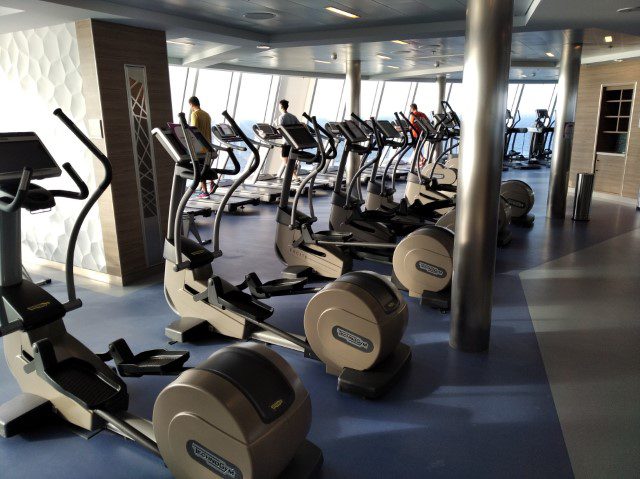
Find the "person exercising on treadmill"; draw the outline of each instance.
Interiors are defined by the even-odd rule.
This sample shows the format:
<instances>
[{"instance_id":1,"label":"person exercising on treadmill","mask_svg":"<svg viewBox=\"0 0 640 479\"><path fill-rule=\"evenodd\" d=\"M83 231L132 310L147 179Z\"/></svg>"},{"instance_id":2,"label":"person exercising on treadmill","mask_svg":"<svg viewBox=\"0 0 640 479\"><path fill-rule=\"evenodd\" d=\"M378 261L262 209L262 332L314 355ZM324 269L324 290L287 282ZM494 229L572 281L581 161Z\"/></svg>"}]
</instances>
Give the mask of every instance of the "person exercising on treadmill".
<instances>
[{"instance_id":1,"label":"person exercising on treadmill","mask_svg":"<svg viewBox=\"0 0 640 479\"><path fill-rule=\"evenodd\" d=\"M201 134L211 143L211 117L207 112L201 109L198 97L192 96L189 100L191 111L190 125L196 127ZM199 199L205 199L210 197L206 182L201 182L201 192L198 196Z\"/></svg>"},{"instance_id":2,"label":"person exercising on treadmill","mask_svg":"<svg viewBox=\"0 0 640 479\"><path fill-rule=\"evenodd\" d=\"M300 123L296 116L288 112L289 104L288 100L282 99L279 103L279 109L281 113L280 117L276 121L276 127L278 128L282 126L290 126L295 125ZM281 153L282 159L285 165L287 164L289 155L290 154L291 146L287 144L284 144L281 149ZM296 169L294 172L294 181L300 182L300 180Z\"/></svg>"},{"instance_id":3,"label":"person exercising on treadmill","mask_svg":"<svg viewBox=\"0 0 640 479\"><path fill-rule=\"evenodd\" d=\"M412 103L410 106L410 114L409 119L412 125L416 122L418 118L427 118L427 115L420 111L419 111L418 107L416 103ZM412 129L411 131L413 139L413 145L417 145L418 135L416 131ZM426 161L426 158L420 153L419 167L423 168Z\"/></svg>"}]
</instances>

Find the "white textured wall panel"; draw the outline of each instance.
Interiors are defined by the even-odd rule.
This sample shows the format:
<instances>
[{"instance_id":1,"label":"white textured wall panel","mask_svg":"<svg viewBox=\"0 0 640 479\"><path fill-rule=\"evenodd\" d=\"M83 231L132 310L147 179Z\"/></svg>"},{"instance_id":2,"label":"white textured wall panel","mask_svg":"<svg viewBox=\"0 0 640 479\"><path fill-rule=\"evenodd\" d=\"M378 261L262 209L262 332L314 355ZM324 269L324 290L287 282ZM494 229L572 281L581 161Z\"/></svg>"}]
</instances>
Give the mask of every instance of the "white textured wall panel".
<instances>
[{"instance_id":1,"label":"white textured wall panel","mask_svg":"<svg viewBox=\"0 0 640 479\"><path fill-rule=\"evenodd\" d=\"M93 158L80 143L52 113L58 106L74 120L85 133L86 108L83 94L75 25L71 23L55 26L0 35L0 131L36 131L58 163L70 162L92 191L96 186L96 177ZM33 215L23 212L23 235L24 253L28 250L37 257L64 263L66 254L67 240L83 202L66 199L57 199L57 206L53 211ZM96 206L88 216L80 233L75 255L75 266L106 273L106 265L101 226ZM75 189L74 184L64 172L62 177L49 180L42 184L49 188ZM102 177L102 170L97 170L98 179Z\"/></svg>"}]
</instances>

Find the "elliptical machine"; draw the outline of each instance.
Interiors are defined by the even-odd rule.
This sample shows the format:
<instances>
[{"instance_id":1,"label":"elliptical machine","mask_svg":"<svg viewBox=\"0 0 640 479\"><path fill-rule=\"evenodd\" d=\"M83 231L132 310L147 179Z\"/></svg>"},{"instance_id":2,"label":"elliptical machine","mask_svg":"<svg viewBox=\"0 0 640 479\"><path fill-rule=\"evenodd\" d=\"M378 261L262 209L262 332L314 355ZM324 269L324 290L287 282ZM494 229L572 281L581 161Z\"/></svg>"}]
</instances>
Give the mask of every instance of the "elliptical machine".
<instances>
[{"instance_id":1,"label":"elliptical machine","mask_svg":"<svg viewBox=\"0 0 640 479\"><path fill-rule=\"evenodd\" d=\"M450 287L452 275L453 232L435 225L421 227L405 237L399 244L355 241L352 232L325 231L313 232L313 223L317 221L313 211L313 199L310 197L310 215L303 214L298 208L300 196L297 194L289 206L289 196L284 188L277 217L276 249L279 256L286 265L285 275L291 277L307 276L311 273L326 277L334 277L351 268L353 259L371 260L393 265L393 281L400 289L407 290L410 296L420 298L422 303L444 310L449 308L450 298ZM292 148L292 158L316 163L316 167L301 183L312 182L316 174L324 168L326 162L334 157L336 150L333 137L317 124L314 118L305 116L313 125L313 129L329 137L329 153L325 152L323 142L313 137L305 126L281 126L282 134ZM285 184L292 176L295 165L289 163L285 172Z\"/></svg>"},{"instance_id":2,"label":"elliptical machine","mask_svg":"<svg viewBox=\"0 0 640 479\"><path fill-rule=\"evenodd\" d=\"M165 243L165 294L170 307L181 317L165 329L166 336L177 341L188 341L199 337L208 330L234 339L248 339L281 346L301 352L307 357L323 361L327 373L338 376L338 390L370 398L377 398L386 392L410 360L412 350L401 341L408 322L408 307L393 283L372 272L361 272L345 274L318 291L305 288L306 280L282 278L262 283L254 272L249 275L265 296L316 293L309 302L304 313L305 337L289 333L268 322L275 309L245 291L249 286L248 281L235 286L214 273L213 261L222 256L220 245L221 214L215 216L212 252L181 235L179 221L184 205L199 182L203 165L194 148L193 138L196 134L187 124L182 114L180 118L189 158L175 156L171 148L167 149L176 163L172 192L167 239ZM252 153L249 165L230 187L221 205L248 176L254 173L260 164L259 152L254 144L242 131L226 110L223 115L228 123L238 134ZM152 133L166 149L174 140L172 130L155 128ZM225 149L233 163L237 163L233 150L213 146L204 140L208 155L214 154L214 149ZM290 178L283 180L283 193L290 191Z\"/></svg>"},{"instance_id":3,"label":"elliptical machine","mask_svg":"<svg viewBox=\"0 0 640 479\"><path fill-rule=\"evenodd\" d=\"M134 355L122 339L110 344L109 353L96 355L66 330L63 320L66 314L83 306L76 294L73 273L73 257L78 236L85 217L111 183L112 171L108 158L58 109L54 113L94 155L105 168L105 177L82 209L70 234L66 260L66 279L69 301L62 304L43 289L21 277L21 208L32 212L55 207L55 198L86 199L89 195L88 188L68 162L62 166L78 188L78 192L46 189L30 181L60 176L61 170L35 133L10 133L0 135L0 281L0 334L3 338L6 360L23 393L0 407L0 434L6 438L21 433L29 427L41 425L43 416L54 412L73 425L89 431L108 429L141 445L162 459L177 479L236 477L259 479L313 477L322 465L322 451L305 439L311 424L311 407L309 395L291 367L276 353L261 345L246 345L223 348L195 368L186 370L184 364L189 356L188 352L155 350ZM169 375L180 374L176 380L162 390L155 402L152 422L128 413L129 395L122 376ZM105 364L113 359L116 369Z\"/></svg>"}]
</instances>

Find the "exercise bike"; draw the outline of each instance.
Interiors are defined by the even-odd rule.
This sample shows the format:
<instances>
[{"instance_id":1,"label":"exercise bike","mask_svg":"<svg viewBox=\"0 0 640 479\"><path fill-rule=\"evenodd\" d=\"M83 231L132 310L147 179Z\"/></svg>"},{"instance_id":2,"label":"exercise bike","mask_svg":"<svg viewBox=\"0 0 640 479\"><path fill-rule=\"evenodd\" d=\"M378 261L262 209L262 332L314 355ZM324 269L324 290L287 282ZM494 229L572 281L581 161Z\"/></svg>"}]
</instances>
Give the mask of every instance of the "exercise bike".
<instances>
[{"instance_id":1,"label":"exercise bike","mask_svg":"<svg viewBox=\"0 0 640 479\"><path fill-rule=\"evenodd\" d=\"M196 152L195 139L207 150L205 157L213 156L217 150L224 150L235 166L237 162L233 149L213 146L186 124L183 114L180 119L184 133L183 138L176 140L174 130L154 128L153 134L165 148L175 141L184 140L189 157L170 156L176 161L169 218L169 226L165 247L165 294L170 307L181 317L165 329L166 336L177 341L190 341L210 332L237 339L248 339L281 346L301 352L307 357L323 362L327 373L338 376L338 390L370 398L377 398L387 391L410 360L412 350L401 341L408 319L408 309L405 301L390 281L375 273L361 272L346 274L319 290L306 288L306 279L283 278L259 283L260 289L270 296L314 293L307 306L304 315L305 338L279 328L268 321L274 312L273 308L245 291L249 284L234 285L214 273L214 261L223 255L220 246L221 215L215 215L212 252L181 235L179 220L184 205L200 180L203 163ZM221 204L260 166L260 157L256 146L244 133L226 111L222 113L230 126L236 131L252 154L249 165L230 187ZM283 193L290 190L290 178L283 180ZM222 173L213 169L209 174Z\"/></svg>"},{"instance_id":2,"label":"exercise bike","mask_svg":"<svg viewBox=\"0 0 640 479\"><path fill-rule=\"evenodd\" d=\"M73 258L79 232L88 213L111 183L112 171L108 158L58 109L54 113L98 159L105 169L104 179L83 207L70 234L65 266L69 301L61 303L43 289L22 277L20 240L21 208L33 212L55 207L55 199L60 197L81 200L89 196L89 189L68 162L62 165L79 191L48 190L31 181L60 176L61 170L35 133L10 133L0 135L0 242L1 297L0 330L8 365L23 393L0 407L0 435L10 437L42 423L43 417L53 412L75 426L90 431L106 428L141 445L162 459L177 479L233 477L255 478L286 478L313 477L322 465L322 452L304 438L310 429L311 407L309 396L295 372L279 355L263 346L253 344L223 348L195 368L185 369L189 353L180 351L154 350L134 355L122 339L111 344L108 353L99 355L92 352L64 328L64 315L83 306L76 294L73 272ZM155 402L152 422L128 413L129 396L123 376L178 375L177 379L162 390Z\"/></svg>"}]
</instances>

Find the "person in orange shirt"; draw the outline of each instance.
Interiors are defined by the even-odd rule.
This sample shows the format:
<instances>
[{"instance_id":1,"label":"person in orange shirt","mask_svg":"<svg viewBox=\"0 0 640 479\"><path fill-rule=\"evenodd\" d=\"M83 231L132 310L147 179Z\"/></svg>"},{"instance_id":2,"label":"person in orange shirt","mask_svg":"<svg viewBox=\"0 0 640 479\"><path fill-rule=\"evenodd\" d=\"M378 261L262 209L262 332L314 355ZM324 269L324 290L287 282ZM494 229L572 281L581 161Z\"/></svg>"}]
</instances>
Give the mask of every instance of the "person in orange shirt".
<instances>
[{"instance_id":1,"label":"person in orange shirt","mask_svg":"<svg viewBox=\"0 0 640 479\"><path fill-rule=\"evenodd\" d=\"M413 125L418 118L427 118L427 115L420 111L419 111L418 107L416 103L412 103L410 106L410 114L409 119L412 125ZM416 131L412 129L411 132L413 137L414 149L416 146L417 140L419 135ZM420 153L419 168L423 168L426 161L426 158Z\"/></svg>"}]
</instances>

